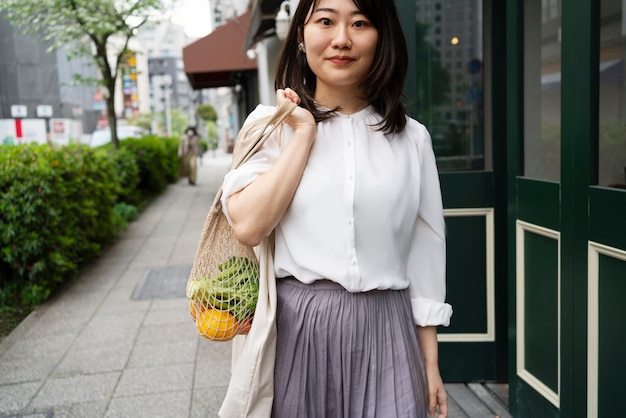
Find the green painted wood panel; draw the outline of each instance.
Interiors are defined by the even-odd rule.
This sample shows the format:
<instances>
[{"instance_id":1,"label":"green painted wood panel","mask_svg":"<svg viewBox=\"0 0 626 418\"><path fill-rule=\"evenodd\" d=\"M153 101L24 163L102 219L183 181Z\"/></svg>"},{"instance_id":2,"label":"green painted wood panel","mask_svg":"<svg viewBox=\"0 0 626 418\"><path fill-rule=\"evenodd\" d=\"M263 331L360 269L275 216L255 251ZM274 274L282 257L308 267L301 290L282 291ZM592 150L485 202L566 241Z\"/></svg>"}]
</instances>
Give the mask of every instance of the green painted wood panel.
<instances>
[{"instance_id":1,"label":"green painted wood panel","mask_svg":"<svg viewBox=\"0 0 626 418\"><path fill-rule=\"evenodd\" d=\"M493 172L484 171L469 172L440 173L440 178L444 208L476 208L493 207L494 186L493 179Z\"/></svg>"},{"instance_id":2,"label":"green painted wood panel","mask_svg":"<svg viewBox=\"0 0 626 418\"><path fill-rule=\"evenodd\" d=\"M589 190L589 201L590 223L589 239L606 245L626 250L626 191L614 189L609 189L597 187L591 187Z\"/></svg>"},{"instance_id":3,"label":"green painted wood panel","mask_svg":"<svg viewBox=\"0 0 626 418\"><path fill-rule=\"evenodd\" d=\"M506 102L502 102L506 110L506 134L503 138L506 142L506 170L507 212L508 264L507 268L508 286L508 340L509 360L508 364L509 372L509 407L511 412L514 416L521 417L520 410L526 400L522 389L524 382L516 376L517 355L516 350L516 337L517 333L516 322L516 223L518 210L517 205L517 182L523 171L523 111L523 61L522 57L523 47L522 37L523 33L523 3L519 0L507 0L505 14L506 26L505 30L506 46Z\"/></svg>"},{"instance_id":4,"label":"green painted wood panel","mask_svg":"<svg viewBox=\"0 0 626 418\"><path fill-rule=\"evenodd\" d=\"M450 333L487 333L486 258L486 218L482 216L450 216L446 218L447 240L447 300L453 306L454 314L449 327L442 327L439 332L443 334Z\"/></svg>"},{"instance_id":5,"label":"green painted wood panel","mask_svg":"<svg viewBox=\"0 0 626 418\"><path fill-rule=\"evenodd\" d=\"M561 183L561 272L562 276L561 297L561 335L561 413L563 417L585 417L587 405L587 291L589 211L588 189L597 176L598 86L598 46L599 0L569 0L560 2L562 10L562 58L561 81L562 92Z\"/></svg>"},{"instance_id":6,"label":"green painted wood panel","mask_svg":"<svg viewBox=\"0 0 626 418\"><path fill-rule=\"evenodd\" d=\"M520 400L515 406L514 416L517 418L556 418L561 417L560 411L551 403L540 395L531 387L521 380L516 385L516 390L515 397Z\"/></svg>"},{"instance_id":7,"label":"green painted wood panel","mask_svg":"<svg viewBox=\"0 0 626 418\"><path fill-rule=\"evenodd\" d=\"M626 329L623 324L626 317L626 262L604 255L599 256L599 306L598 375L598 401L599 417L613 417L622 416L626 408L626 400L622 386L626 372L626 363L624 357L626 353Z\"/></svg>"},{"instance_id":8,"label":"green painted wood panel","mask_svg":"<svg viewBox=\"0 0 626 418\"><path fill-rule=\"evenodd\" d=\"M485 110L491 112L492 128L492 153L494 196L495 261L494 266L495 270L496 324L496 350L498 354L496 366L496 380L504 382L509 380L508 361L511 356L508 355L508 283L507 279L509 246L509 242L507 238L508 218L507 213L508 191L507 186L508 182L507 173L508 166L507 149L508 145L507 136L507 59L506 15L507 1L488 1L486 9L490 12L491 32L492 36L489 37L491 44L491 64L490 74L491 84L491 105Z\"/></svg>"},{"instance_id":9,"label":"green painted wood panel","mask_svg":"<svg viewBox=\"0 0 626 418\"><path fill-rule=\"evenodd\" d=\"M560 223L559 219L560 203L560 185L556 183L525 178L517 178L517 206L519 219L533 224L555 230L559 230Z\"/></svg>"},{"instance_id":10,"label":"green painted wood panel","mask_svg":"<svg viewBox=\"0 0 626 418\"><path fill-rule=\"evenodd\" d=\"M524 296L525 368L554 392L558 392L558 319L559 315L558 306L558 241L541 235L526 231L524 239L524 271Z\"/></svg>"},{"instance_id":11,"label":"green painted wood panel","mask_svg":"<svg viewBox=\"0 0 626 418\"><path fill-rule=\"evenodd\" d=\"M495 375L496 360L495 345L491 342L473 342L469 343L453 342L441 342L439 345L439 365L441 375L445 383L480 381L487 381L492 380Z\"/></svg>"}]
</instances>

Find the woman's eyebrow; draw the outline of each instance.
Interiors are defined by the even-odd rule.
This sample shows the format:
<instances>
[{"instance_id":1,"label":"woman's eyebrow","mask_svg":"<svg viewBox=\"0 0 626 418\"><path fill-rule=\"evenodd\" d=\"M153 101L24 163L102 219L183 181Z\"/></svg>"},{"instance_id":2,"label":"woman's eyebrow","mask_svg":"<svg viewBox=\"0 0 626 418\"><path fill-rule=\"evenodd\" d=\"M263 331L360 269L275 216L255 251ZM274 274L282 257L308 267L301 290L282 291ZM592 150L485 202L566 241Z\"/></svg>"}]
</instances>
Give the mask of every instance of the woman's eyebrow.
<instances>
[{"instance_id":1,"label":"woman's eyebrow","mask_svg":"<svg viewBox=\"0 0 626 418\"><path fill-rule=\"evenodd\" d=\"M338 14L338 11L335 9L326 7L322 7L314 10L312 13L313 14L320 12L325 12L329 13ZM352 16L357 15L363 15L363 13L362 12L358 10L355 10L349 14Z\"/></svg>"},{"instance_id":2,"label":"woman's eyebrow","mask_svg":"<svg viewBox=\"0 0 626 418\"><path fill-rule=\"evenodd\" d=\"M336 9L328 8L317 8L312 12L313 14L323 12L331 13L336 14L338 13Z\"/></svg>"}]
</instances>

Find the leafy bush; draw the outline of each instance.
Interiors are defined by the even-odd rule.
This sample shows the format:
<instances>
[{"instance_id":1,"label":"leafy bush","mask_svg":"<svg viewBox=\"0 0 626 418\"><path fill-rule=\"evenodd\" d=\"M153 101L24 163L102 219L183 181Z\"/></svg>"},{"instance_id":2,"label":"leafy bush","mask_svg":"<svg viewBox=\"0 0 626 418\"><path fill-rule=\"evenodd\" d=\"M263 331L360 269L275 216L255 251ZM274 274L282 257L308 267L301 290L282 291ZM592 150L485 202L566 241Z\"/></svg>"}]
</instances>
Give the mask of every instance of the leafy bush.
<instances>
[{"instance_id":1,"label":"leafy bush","mask_svg":"<svg viewBox=\"0 0 626 418\"><path fill-rule=\"evenodd\" d=\"M174 138L166 138L154 136L147 136L139 139L129 138L120 143L120 149L132 153L137 165L139 172L139 181L138 188L144 200L159 193L169 184L177 181L179 162L177 154L178 144L178 140Z\"/></svg>"},{"instance_id":2,"label":"leafy bush","mask_svg":"<svg viewBox=\"0 0 626 418\"><path fill-rule=\"evenodd\" d=\"M0 271L2 277L0 299L4 306L7 297L18 297L23 305L38 304L48 298L53 289L73 274L81 263L99 253L101 245L111 240L116 234L111 222L112 210L116 198L117 180L115 169L111 159L104 153L79 145L51 149L48 145L30 145L15 147L2 147L0 157Z\"/></svg>"},{"instance_id":3,"label":"leafy bush","mask_svg":"<svg viewBox=\"0 0 626 418\"><path fill-rule=\"evenodd\" d=\"M121 230L126 229L128 222L135 220L138 216L139 210L136 206L122 202L118 202L113 208L113 216L112 220L113 224L116 229Z\"/></svg>"},{"instance_id":4,"label":"leafy bush","mask_svg":"<svg viewBox=\"0 0 626 418\"><path fill-rule=\"evenodd\" d=\"M142 199L141 191L139 189L139 169L135 157L131 151L125 148L120 148L117 152L112 148L107 149L107 155L111 158L116 169L116 173L118 178L117 201L133 205L137 205L141 203Z\"/></svg>"},{"instance_id":5,"label":"leafy bush","mask_svg":"<svg viewBox=\"0 0 626 418\"><path fill-rule=\"evenodd\" d=\"M120 143L122 147L117 151L111 146L92 148L82 145L53 148L47 145L0 146L0 307L21 306L34 306L46 300L61 283L73 277L79 267L99 254L102 246L112 241L126 224L136 218L140 209L150 198L164 190L168 183L176 182L179 163L177 155L178 140L173 138L146 137L139 139L127 139Z\"/></svg>"}]
</instances>

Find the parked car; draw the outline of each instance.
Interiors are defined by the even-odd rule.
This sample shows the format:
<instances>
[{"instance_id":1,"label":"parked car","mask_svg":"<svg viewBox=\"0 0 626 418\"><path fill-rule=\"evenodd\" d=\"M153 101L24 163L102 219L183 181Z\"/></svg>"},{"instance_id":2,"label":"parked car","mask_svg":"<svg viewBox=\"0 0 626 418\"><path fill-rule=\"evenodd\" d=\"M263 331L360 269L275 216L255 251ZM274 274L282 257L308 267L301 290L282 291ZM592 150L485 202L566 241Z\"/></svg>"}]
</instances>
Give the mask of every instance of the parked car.
<instances>
[{"instance_id":1,"label":"parked car","mask_svg":"<svg viewBox=\"0 0 626 418\"><path fill-rule=\"evenodd\" d=\"M117 132L118 140L122 140L128 138L139 138L147 133L145 129L141 127L132 125L117 125ZM106 128L104 129L99 129L93 132L89 145L92 147L96 147L104 145L111 142L110 128Z\"/></svg>"}]
</instances>

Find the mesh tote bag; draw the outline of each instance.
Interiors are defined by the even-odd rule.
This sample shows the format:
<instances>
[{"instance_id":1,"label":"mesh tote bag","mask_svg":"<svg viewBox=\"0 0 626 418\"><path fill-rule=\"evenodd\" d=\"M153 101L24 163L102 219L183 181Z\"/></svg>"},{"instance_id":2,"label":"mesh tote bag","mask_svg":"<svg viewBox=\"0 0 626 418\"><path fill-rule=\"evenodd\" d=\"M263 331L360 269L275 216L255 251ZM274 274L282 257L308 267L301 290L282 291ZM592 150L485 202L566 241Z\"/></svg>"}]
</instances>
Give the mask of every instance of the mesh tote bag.
<instances>
[{"instance_id":1,"label":"mesh tote bag","mask_svg":"<svg viewBox=\"0 0 626 418\"><path fill-rule=\"evenodd\" d=\"M254 249L240 243L222 211L221 199L222 191L220 186L206 219L187 285L186 293L190 304L190 313L200 334L207 339L214 341L228 341L240 334L246 334L250 331L259 297L260 281L260 264ZM247 124L240 130L233 153L232 169L236 168L248 160L263 144L297 105L287 100L281 104L271 116L259 119Z\"/></svg>"}]
</instances>

